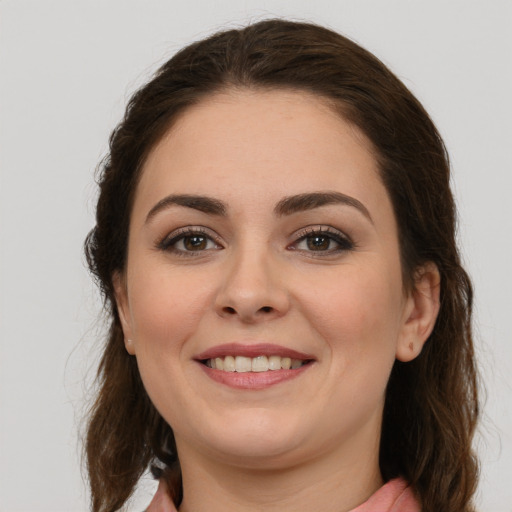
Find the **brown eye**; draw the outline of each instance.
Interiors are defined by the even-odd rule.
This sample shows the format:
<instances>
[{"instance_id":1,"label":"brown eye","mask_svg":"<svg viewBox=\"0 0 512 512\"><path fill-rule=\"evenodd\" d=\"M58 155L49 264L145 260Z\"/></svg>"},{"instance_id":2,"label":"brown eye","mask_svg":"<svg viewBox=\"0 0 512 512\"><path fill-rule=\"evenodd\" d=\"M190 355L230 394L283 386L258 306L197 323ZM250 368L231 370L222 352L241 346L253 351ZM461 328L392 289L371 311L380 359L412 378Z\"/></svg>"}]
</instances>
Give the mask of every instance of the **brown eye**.
<instances>
[{"instance_id":1,"label":"brown eye","mask_svg":"<svg viewBox=\"0 0 512 512\"><path fill-rule=\"evenodd\" d=\"M308 229L306 233L299 238L290 248L308 253L317 253L318 256L324 255L333 255L354 249L354 244L347 236L337 230L330 228L319 227L318 229Z\"/></svg>"},{"instance_id":2,"label":"brown eye","mask_svg":"<svg viewBox=\"0 0 512 512\"><path fill-rule=\"evenodd\" d=\"M222 249L222 244L215 242L215 234L204 233L201 231L196 231L190 227L185 229L181 229L159 242L157 246L160 250L176 254L181 256L190 255L200 255L199 253Z\"/></svg>"},{"instance_id":3,"label":"brown eye","mask_svg":"<svg viewBox=\"0 0 512 512\"><path fill-rule=\"evenodd\" d=\"M199 235L189 236L183 237L183 245L186 250L191 251L200 251L206 249L208 244L208 240L205 236Z\"/></svg>"},{"instance_id":4,"label":"brown eye","mask_svg":"<svg viewBox=\"0 0 512 512\"><path fill-rule=\"evenodd\" d=\"M314 235L306 238L307 246L309 250L314 251L324 251L330 249L331 242L334 242L331 238L327 236L318 235Z\"/></svg>"}]
</instances>

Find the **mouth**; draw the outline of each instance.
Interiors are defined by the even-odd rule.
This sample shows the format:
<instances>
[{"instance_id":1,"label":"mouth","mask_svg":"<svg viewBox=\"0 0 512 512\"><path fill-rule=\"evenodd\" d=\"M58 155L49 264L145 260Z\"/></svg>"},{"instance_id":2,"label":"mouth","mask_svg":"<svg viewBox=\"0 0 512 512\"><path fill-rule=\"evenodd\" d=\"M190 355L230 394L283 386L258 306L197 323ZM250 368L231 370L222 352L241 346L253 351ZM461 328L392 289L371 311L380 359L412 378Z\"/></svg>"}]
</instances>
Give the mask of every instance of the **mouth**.
<instances>
[{"instance_id":1,"label":"mouth","mask_svg":"<svg viewBox=\"0 0 512 512\"><path fill-rule=\"evenodd\" d=\"M284 370L296 370L311 362L311 359L299 359L287 357L282 357L278 355L261 355L254 357L227 355L228 356L205 359L200 362L210 368L226 372L236 372L240 373L253 372L264 372Z\"/></svg>"},{"instance_id":2,"label":"mouth","mask_svg":"<svg viewBox=\"0 0 512 512\"><path fill-rule=\"evenodd\" d=\"M294 378L304 373L316 360L311 355L299 352L295 350L271 344L258 344L254 345L236 344L227 344L212 348L198 355L195 359L200 364L207 376L216 381L234 388L251 389L262 389Z\"/></svg>"}]
</instances>

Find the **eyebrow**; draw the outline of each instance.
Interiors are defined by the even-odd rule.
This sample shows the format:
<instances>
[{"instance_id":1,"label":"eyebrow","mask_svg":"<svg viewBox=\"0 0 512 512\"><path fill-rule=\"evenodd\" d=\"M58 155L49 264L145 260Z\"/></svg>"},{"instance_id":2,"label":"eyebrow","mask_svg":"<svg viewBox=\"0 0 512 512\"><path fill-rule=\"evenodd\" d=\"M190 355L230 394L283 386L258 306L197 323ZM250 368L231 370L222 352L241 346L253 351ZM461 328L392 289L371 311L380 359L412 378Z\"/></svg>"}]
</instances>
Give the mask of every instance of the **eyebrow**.
<instances>
[{"instance_id":1,"label":"eyebrow","mask_svg":"<svg viewBox=\"0 0 512 512\"><path fill-rule=\"evenodd\" d=\"M205 196L193 195L169 195L158 202L149 212L146 218L146 223L150 221L157 213L168 208L173 205L181 206L197 210L210 215L225 216L227 211L227 207L222 201Z\"/></svg>"},{"instance_id":2,"label":"eyebrow","mask_svg":"<svg viewBox=\"0 0 512 512\"><path fill-rule=\"evenodd\" d=\"M348 195L332 191L326 192L314 192L295 195L284 198L277 203L274 209L274 213L278 216L287 216L299 212L311 210L320 207L335 204L340 204L353 207L360 211L373 224L373 220L367 208L358 200ZM181 206L197 210L210 215L221 216L226 216L227 212L227 205L223 202L217 199L206 196L184 194L167 196L154 205L147 215L146 220L146 224L148 222L161 211L175 205Z\"/></svg>"},{"instance_id":3,"label":"eyebrow","mask_svg":"<svg viewBox=\"0 0 512 512\"><path fill-rule=\"evenodd\" d=\"M340 204L353 207L359 210L373 225L373 220L367 208L358 200L348 195L332 191L320 192L306 193L287 197L278 202L274 209L275 213L279 216L291 215L298 212L305 211L332 204Z\"/></svg>"}]
</instances>

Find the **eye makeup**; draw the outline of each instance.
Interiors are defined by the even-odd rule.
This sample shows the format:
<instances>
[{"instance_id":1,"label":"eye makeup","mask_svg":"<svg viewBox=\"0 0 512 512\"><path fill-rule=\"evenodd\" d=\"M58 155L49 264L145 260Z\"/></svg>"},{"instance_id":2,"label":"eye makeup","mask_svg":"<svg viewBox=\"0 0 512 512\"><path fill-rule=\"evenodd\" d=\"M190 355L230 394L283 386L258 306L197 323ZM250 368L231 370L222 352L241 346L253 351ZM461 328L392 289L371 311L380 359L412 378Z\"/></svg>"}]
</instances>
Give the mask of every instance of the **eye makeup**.
<instances>
[{"instance_id":1,"label":"eye makeup","mask_svg":"<svg viewBox=\"0 0 512 512\"><path fill-rule=\"evenodd\" d=\"M286 246L286 250L304 253L315 257L332 256L352 250L356 247L351 238L339 230L327 225L306 226L293 234L294 241ZM178 256L195 257L202 255L206 252L224 249L224 245L220 238L214 231L202 226L186 226L175 230L158 240L155 245L158 250L171 253Z\"/></svg>"},{"instance_id":2,"label":"eye makeup","mask_svg":"<svg viewBox=\"0 0 512 512\"><path fill-rule=\"evenodd\" d=\"M162 239L157 241L156 246L159 250L173 253L180 256L196 256L200 253L212 250L219 250L223 249L220 239L213 231L201 226L186 226L173 231Z\"/></svg>"},{"instance_id":3,"label":"eye makeup","mask_svg":"<svg viewBox=\"0 0 512 512\"><path fill-rule=\"evenodd\" d=\"M354 242L347 235L331 226L321 225L316 226L309 226L298 231L294 236L297 240L288 246L288 250L293 250L316 253L314 255L320 257L323 255L331 255L353 250L355 246Z\"/></svg>"}]
</instances>

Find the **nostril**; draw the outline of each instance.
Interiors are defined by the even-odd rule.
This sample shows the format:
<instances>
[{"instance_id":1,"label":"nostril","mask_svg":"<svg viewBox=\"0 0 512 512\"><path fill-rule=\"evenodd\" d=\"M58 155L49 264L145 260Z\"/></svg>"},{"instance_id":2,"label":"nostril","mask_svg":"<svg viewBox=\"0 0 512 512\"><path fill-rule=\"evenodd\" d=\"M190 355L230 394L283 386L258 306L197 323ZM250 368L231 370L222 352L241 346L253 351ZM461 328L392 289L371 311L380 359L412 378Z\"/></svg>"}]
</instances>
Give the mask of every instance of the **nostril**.
<instances>
[{"instance_id":1,"label":"nostril","mask_svg":"<svg viewBox=\"0 0 512 512\"><path fill-rule=\"evenodd\" d=\"M219 311L219 315L227 317L232 317L239 316L242 320L250 323L255 322L257 318L264 319L271 318L274 314L278 312L279 310L272 306L262 306L258 308L247 307L243 307L223 306Z\"/></svg>"}]
</instances>

